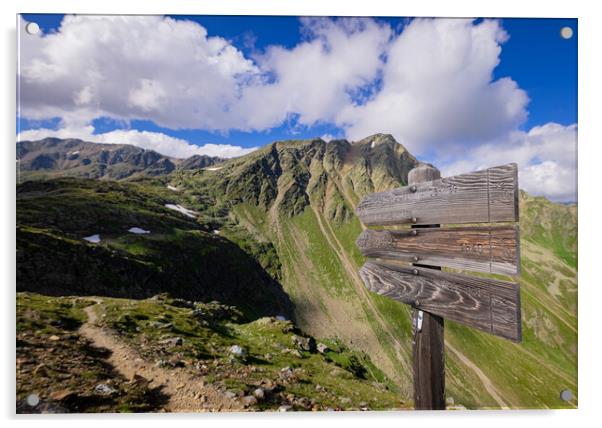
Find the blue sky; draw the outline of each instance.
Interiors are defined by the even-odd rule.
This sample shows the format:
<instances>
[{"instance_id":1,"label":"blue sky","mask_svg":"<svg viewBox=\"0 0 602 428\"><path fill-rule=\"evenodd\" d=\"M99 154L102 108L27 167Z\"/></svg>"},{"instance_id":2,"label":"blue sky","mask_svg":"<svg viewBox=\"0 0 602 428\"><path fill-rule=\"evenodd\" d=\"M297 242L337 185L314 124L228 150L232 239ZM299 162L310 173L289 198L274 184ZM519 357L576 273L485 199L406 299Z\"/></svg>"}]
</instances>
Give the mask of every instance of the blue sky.
<instances>
[{"instance_id":1,"label":"blue sky","mask_svg":"<svg viewBox=\"0 0 602 428\"><path fill-rule=\"evenodd\" d=\"M528 119L520 128L527 129L550 121L565 125L577 123L577 19L565 19L511 18L501 20L504 29L509 33L510 37L503 47L500 65L494 69L494 78L510 76L527 92L530 98ZM208 34L226 38L245 53L251 55L256 50L261 51L271 45L295 46L302 38L299 17L269 16L252 17L248 16L208 16L180 15L173 18L198 22L208 30ZM279 139L306 138L328 134L333 135L339 130L330 124L299 128L287 123L264 132L231 132L227 135L191 129L185 130L173 130L159 127L149 121L134 121L130 127L143 130L160 131L199 144L204 144L208 142L233 144L245 147L252 147ZM44 32L57 31L64 16L57 14L23 14L26 19L38 23ZM375 18L381 21L390 23L399 33L409 18L394 18ZM99 121L99 131L104 132L117 128L121 125L105 118ZM573 36L569 41L560 37L560 29L568 26L574 30ZM21 121L21 129L31 129L29 121ZM46 123L36 123L37 127Z\"/></svg>"},{"instance_id":2,"label":"blue sky","mask_svg":"<svg viewBox=\"0 0 602 428\"><path fill-rule=\"evenodd\" d=\"M560 153L576 143L577 103L577 44L578 28L576 19L479 19L460 25L405 18L372 18L351 22L335 18L312 20L295 17L205 16L172 16L179 35L207 44L206 53L219 37L230 51L220 47L209 61L221 61L224 69L239 68L225 76L216 76L214 85L203 71L192 77L181 71L191 86L210 84L194 98L171 99L178 109L189 101L193 112L153 114L153 108L171 96L171 88L181 80L177 70L145 69L124 91L130 91L129 110L117 98L106 101L109 88L98 94L89 93L94 86L82 81L77 106L86 105L80 110L66 101L54 101L64 93L55 94L32 57L26 58L29 52L52 52L51 43L69 51L68 37L49 37L80 30L77 18L62 27L63 15L21 15L25 21L38 23L44 33L22 45L22 80L22 112L16 123L21 136L43 135L42 130L87 128L92 136L121 131L120 138L137 132L131 143L144 146L143 136L153 136L154 149L162 148L157 136L168 136L195 146L220 145L251 149L275 140L317 137L357 139L375 132L389 132L420 158L442 165L444 172L479 167L484 151L491 160L513 155L525 156L523 174L535 192L560 200L575 200L575 191L551 192L550 174L558 175L560 159L545 157L544 152ZM75 55L60 56L60 64L80 59L99 65L98 74L109 73L104 67L112 58L82 58ZM146 57L135 63L133 58L117 76L129 74L132 69L148 67ZM247 89L255 101L229 102L218 108L214 105L225 99L243 99ZM571 28L572 38L561 38L561 28ZM201 105L206 94L213 93L211 100L212 107ZM340 90L325 94L341 80L346 84ZM96 24L100 33L115 24ZM57 58L47 54L49 71ZM565 178L577 172L564 165ZM217 91L234 80L233 90ZM229 148L225 155L244 154ZM394 109L388 106L399 106L399 123ZM90 50L99 41L90 38ZM198 28L206 29L206 34L198 34ZM105 98L95 105L94 97ZM263 113L271 105L275 111ZM146 31L140 26L136 34ZM194 21L198 26L185 26Z\"/></svg>"}]
</instances>

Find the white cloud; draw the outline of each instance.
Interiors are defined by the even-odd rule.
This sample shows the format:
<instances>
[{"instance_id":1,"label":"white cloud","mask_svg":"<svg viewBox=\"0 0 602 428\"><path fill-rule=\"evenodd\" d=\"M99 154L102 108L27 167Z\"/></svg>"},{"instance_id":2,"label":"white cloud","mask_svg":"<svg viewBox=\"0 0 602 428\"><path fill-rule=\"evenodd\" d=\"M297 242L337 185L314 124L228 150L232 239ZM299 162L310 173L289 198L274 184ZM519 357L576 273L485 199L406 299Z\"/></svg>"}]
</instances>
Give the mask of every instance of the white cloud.
<instances>
[{"instance_id":1,"label":"white cloud","mask_svg":"<svg viewBox=\"0 0 602 428\"><path fill-rule=\"evenodd\" d=\"M351 102L350 92L372 82L382 64L381 56L392 33L388 25L380 25L370 19L303 19L303 30L309 39L290 49L273 46L253 61L222 37L208 37L206 29L197 23L156 16L79 16L65 16L58 32L25 39L20 58L20 105L23 116L34 119L60 117L67 120L75 115L80 122L103 116L121 120L146 119L169 129L192 128L214 131L243 130L265 130L279 125L291 115L297 115L299 124L306 125L333 120L338 111Z\"/></svg>"},{"instance_id":2,"label":"white cloud","mask_svg":"<svg viewBox=\"0 0 602 428\"><path fill-rule=\"evenodd\" d=\"M272 46L250 59L225 39L208 35L206 29L197 23L156 16L66 16L57 33L21 36L19 69L20 83L19 103L20 115L30 119L61 118L62 128L55 130L42 129L22 132L19 139L33 139L52 135L109 143L129 143L181 158L200 153L228 157L241 155L251 150L235 146L207 144L200 147L161 133L127 129L95 135L91 122L100 116L126 122L136 119L148 120L168 129L200 129L219 132L234 130L263 131L290 121L295 127L325 123L338 126L353 141L375 133L391 133L414 154L438 157L446 175L509 162L519 163L521 187L535 194L543 194L555 200L575 199L576 175L576 125L566 126L551 123L523 132L518 128L527 118L528 95L509 76L493 80L494 69L499 65L502 46L509 36L496 20L444 19L414 19L397 36L388 25L366 18L336 19L310 18L302 19L303 40L291 48Z\"/></svg>"},{"instance_id":3,"label":"white cloud","mask_svg":"<svg viewBox=\"0 0 602 428\"><path fill-rule=\"evenodd\" d=\"M501 45L508 37L497 21L484 21L476 25L470 19L418 19L411 22L400 35L394 36L388 24L381 24L369 18L348 18L344 19L304 18L301 26L306 38L291 49L273 45L252 60L223 38L208 36L206 29L197 23L156 16L78 16L65 16L58 32L24 39L20 60L20 105L23 116L34 119L60 117L67 122L88 122L102 116L120 120L144 119L171 129L190 128L218 131L240 130L255 131L270 129L293 117L299 125L332 123L343 126L351 139L358 139L377 132L390 132L417 154L436 146L452 143L489 140L517 127L526 117L527 95L509 77L492 81L492 72L499 62Z\"/></svg>"},{"instance_id":4,"label":"white cloud","mask_svg":"<svg viewBox=\"0 0 602 428\"><path fill-rule=\"evenodd\" d=\"M157 81L149 79L140 79L138 87L134 88L129 91L128 100L129 105L135 108L140 108L143 112L160 111L160 109L165 107L164 105L167 99L167 94L161 83Z\"/></svg>"},{"instance_id":5,"label":"white cloud","mask_svg":"<svg viewBox=\"0 0 602 428\"><path fill-rule=\"evenodd\" d=\"M73 100L76 106L84 106L90 104L94 98L94 95L90 86L85 86L79 91L75 93L74 94Z\"/></svg>"},{"instance_id":6,"label":"white cloud","mask_svg":"<svg viewBox=\"0 0 602 428\"><path fill-rule=\"evenodd\" d=\"M511 134L508 140L496 141L478 146L463 154L462 159L451 163L446 163L442 160L436 163L440 165L444 176L448 176L512 162L516 162L519 167L519 187L532 194L545 196L554 201L577 201L577 124L566 126L555 123L549 123L545 125L534 127L528 132L516 131Z\"/></svg>"},{"instance_id":7,"label":"white cloud","mask_svg":"<svg viewBox=\"0 0 602 428\"><path fill-rule=\"evenodd\" d=\"M164 133L134 130L114 130L106 133L94 134L94 128L90 125L79 127L64 127L54 130L45 128L23 131L18 136L19 141L43 139L47 137L68 138L76 138L91 142L110 144L128 144L155 151L161 154L177 158L186 158L197 154L202 155L216 156L226 158L241 156L257 149L256 147L250 148L224 144L206 144L202 146L191 144L185 140L169 136Z\"/></svg>"},{"instance_id":8,"label":"white cloud","mask_svg":"<svg viewBox=\"0 0 602 428\"><path fill-rule=\"evenodd\" d=\"M419 155L432 149L445 150L455 143L472 144L493 139L514 130L526 117L527 96L510 77L492 81L493 70L498 65L501 45L508 37L497 21L487 20L475 25L472 20L458 19L418 19L411 22L397 38L391 42L387 52L387 61L383 69L382 90L364 105L348 105L337 117L338 123L346 127L348 135L353 139L358 139L377 132L391 133L414 153Z\"/></svg>"},{"instance_id":9,"label":"white cloud","mask_svg":"<svg viewBox=\"0 0 602 428\"><path fill-rule=\"evenodd\" d=\"M241 86L258 73L257 67L238 50L222 37L208 37L206 29L196 23L157 16L74 16L66 15L57 32L38 36L23 35L20 53L20 106L23 116L34 119L54 117L68 118L74 116L82 121L104 116L116 119L149 119L161 126L171 128L198 128L212 130L223 130L235 127L228 113L231 104L237 100Z\"/></svg>"},{"instance_id":10,"label":"white cloud","mask_svg":"<svg viewBox=\"0 0 602 428\"><path fill-rule=\"evenodd\" d=\"M352 102L351 93L373 82L382 66L382 55L391 36L391 31L389 25L381 25L370 19L349 18L336 21L320 18L308 18L303 20L303 29L309 40L298 44L290 50L279 46L270 47L264 56L257 58L260 68L268 75L272 77L272 82L258 81L243 88L240 102L233 106L232 113L237 116L246 118L245 129L260 130L280 125L291 114L298 115L297 120L300 125L311 125L321 122L333 122L339 111Z\"/></svg>"}]
</instances>

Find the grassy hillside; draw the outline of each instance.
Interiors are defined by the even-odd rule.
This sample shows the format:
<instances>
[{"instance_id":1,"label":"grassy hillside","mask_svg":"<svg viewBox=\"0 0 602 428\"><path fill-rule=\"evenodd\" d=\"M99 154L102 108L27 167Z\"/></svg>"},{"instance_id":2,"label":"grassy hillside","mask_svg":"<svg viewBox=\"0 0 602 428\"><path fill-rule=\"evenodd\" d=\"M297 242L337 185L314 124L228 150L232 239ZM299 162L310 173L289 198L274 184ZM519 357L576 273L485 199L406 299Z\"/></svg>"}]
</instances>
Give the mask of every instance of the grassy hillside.
<instances>
[{"instance_id":1,"label":"grassy hillside","mask_svg":"<svg viewBox=\"0 0 602 428\"><path fill-rule=\"evenodd\" d=\"M334 333L345 341L361 347L397 382L405 399L411 399L411 327L408 307L367 293L357 274L363 261L353 243L363 228L352 213L358 200L368 192L383 190L406 184L407 173L416 163L415 159L389 136L378 135L352 145L343 141L325 143L318 140L276 143L245 157L226 162L219 171L196 171L183 174L172 174L172 182L194 195L208 199L209 213L227 224L235 224L260 241L272 243L276 249L283 274L282 284L294 303L296 316L302 327L315 334ZM521 197L523 330L525 340L519 345L449 322L446 332L448 398L470 408L526 407L575 407L576 401L567 404L559 399L560 391L569 387L576 395L576 208L552 203L542 198L533 198L523 193Z\"/></svg>"},{"instance_id":2,"label":"grassy hillside","mask_svg":"<svg viewBox=\"0 0 602 428\"><path fill-rule=\"evenodd\" d=\"M174 192L157 186L77 179L60 179L43 182L26 182L17 188L17 289L55 295L102 295L118 297L143 298L167 291L176 297L208 301L213 299L239 306L249 318L265 315L292 315L292 305L281 286L262 266L259 261L232 242L214 232L209 225L203 225L179 212L165 208L166 204L186 203ZM91 243L82 238L99 235L101 242ZM130 228L138 228L150 233L136 234L129 232Z\"/></svg>"}]
</instances>

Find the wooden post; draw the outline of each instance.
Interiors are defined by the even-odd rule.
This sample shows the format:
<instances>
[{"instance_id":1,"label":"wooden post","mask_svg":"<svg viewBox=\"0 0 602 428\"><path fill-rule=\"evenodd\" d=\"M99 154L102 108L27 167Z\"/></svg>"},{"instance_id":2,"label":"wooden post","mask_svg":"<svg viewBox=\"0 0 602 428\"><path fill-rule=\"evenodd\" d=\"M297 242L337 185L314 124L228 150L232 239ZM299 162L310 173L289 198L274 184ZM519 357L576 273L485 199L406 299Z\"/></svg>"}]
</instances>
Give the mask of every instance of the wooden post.
<instances>
[{"instance_id":1,"label":"wooden post","mask_svg":"<svg viewBox=\"0 0 602 428\"><path fill-rule=\"evenodd\" d=\"M444 318L429 313L414 309L413 318L414 333L413 338L413 364L415 409L422 410L445 410L445 375L444 342ZM413 185L427 181L440 179L440 171L428 164L422 164L408 172L408 185ZM439 227L438 224L429 225L411 226L415 228L426 228ZM422 267L441 270L441 267L422 265L414 262L414 265Z\"/></svg>"},{"instance_id":2,"label":"wooden post","mask_svg":"<svg viewBox=\"0 0 602 428\"><path fill-rule=\"evenodd\" d=\"M520 285L515 283L451 273L441 272L441 266L488 272L518 273L520 266L520 243L518 227L490 227L439 228L439 223L460 224L518 222L518 166L514 163L441 179L439 171L431 165L421 164L408 173L408 186L366 195L357 206L356 213L365 226L379 226L412 224L412 230L364 230L356 243L363 255L373 259L366 262L360 270L360 276L369 290L383 296L411 305L414 309L413 353L414 399L416 409L432 410L445 409L444 324L443 317L516 342L521 342ZM395 259L413 263L414 267L397 264Z\"/></svg>"}]
</instances>

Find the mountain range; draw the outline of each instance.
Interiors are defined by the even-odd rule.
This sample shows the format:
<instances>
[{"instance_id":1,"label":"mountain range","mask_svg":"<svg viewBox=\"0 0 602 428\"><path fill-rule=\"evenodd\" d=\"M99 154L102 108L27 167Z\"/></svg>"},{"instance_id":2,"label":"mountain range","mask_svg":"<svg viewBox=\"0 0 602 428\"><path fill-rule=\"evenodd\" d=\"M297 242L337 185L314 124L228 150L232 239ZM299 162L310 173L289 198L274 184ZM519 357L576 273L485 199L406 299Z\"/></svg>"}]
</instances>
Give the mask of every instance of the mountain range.
<instances>
[{"instance_id":1,"label":"mountain range","mask_svg":"<svg viewBox=\"0 0 602 428\"><path fill-rule=\"evenodd\" d=\"M356 142L317 139L275 142L244 156L228 160L199 156L183 160L170 158L132 146L89 143L78 140L50 139L18 143L19 173L17 192L17 290L53 295L95 295L139 299L166 291L177 298L205 301L215 300L240 307L247 320L266 315L290 317L300 329L316 337L332 338L366 353L391 381L404 402L412 401L412 343L409 307L368 292L357 273L364 260L354 244L363 227L353 212L363 195L406 185L408 172L420 162L390 135L377 134ZM561 401L560 392L566 388L577 394L577 206L558 204L520 192L521 264L521 286L523 341L518 345L451 322L445 322L447 403L471 408L518 408L575 407L578 401ZM127 233L133 226L149 233ZM83 240L97 234L99 243Z\"/></svg>"},{"instance_id":2,"label":"mountain range","mask_svg":"<svg viewBox=\"0 0 602 428\"><path fill-rule=\"evenodd\" d=\"M21 141L17 145L18 172L25 173L30 177L73 176L89 178L114 179L122 179L140 176L154 176L167 174L178 168L183 169L206 168L224 159L202 155L195 155L184 160L162 155L156 152L125 144L105 144L85 142L77 139L46 138L38 141Z\"/></svg>"}]
</instances>

